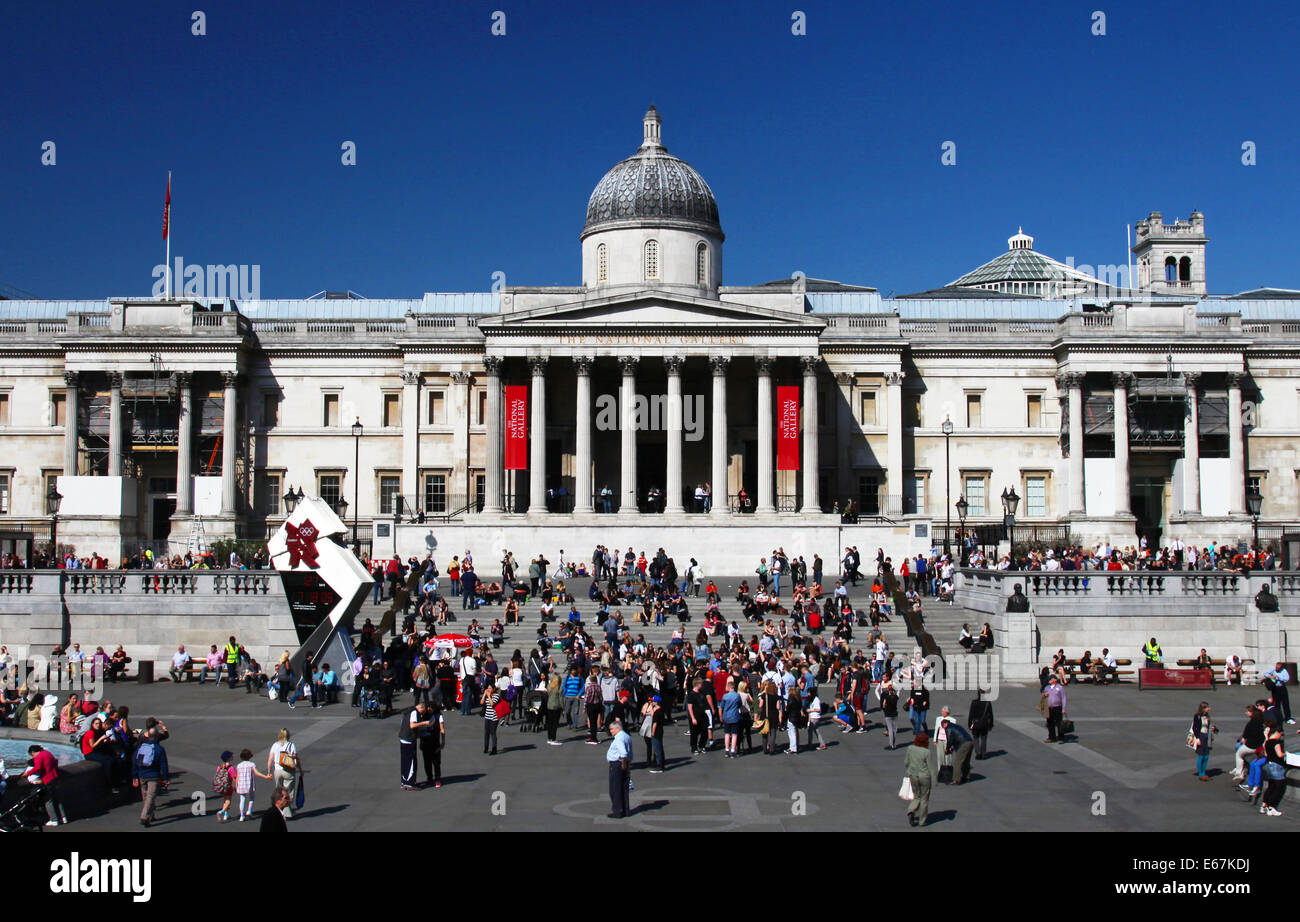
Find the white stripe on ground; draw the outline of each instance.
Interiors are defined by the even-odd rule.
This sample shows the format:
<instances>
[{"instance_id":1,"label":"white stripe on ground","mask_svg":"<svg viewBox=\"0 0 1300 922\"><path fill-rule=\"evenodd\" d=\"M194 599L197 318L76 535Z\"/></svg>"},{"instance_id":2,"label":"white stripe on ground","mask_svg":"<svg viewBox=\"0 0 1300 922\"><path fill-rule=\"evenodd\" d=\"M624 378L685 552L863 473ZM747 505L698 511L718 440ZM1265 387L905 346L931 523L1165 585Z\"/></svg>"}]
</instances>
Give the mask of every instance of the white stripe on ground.
<instances>
[{"instance_id":1,"label":"white stripe on ground","mask_svg":"<svg viewBox=\"0 0 1300 922\"><path fill-rule=\"evenodd\" d=\"M1132 769L1077 742L1073 742L1056 749L1057 753L1084 765L1131 789L1153 789L1165 778L1189 767L1186 759L1140 770ZM1002 724L1032 739L1042 740L1045 729L1041 722L1024 718L1002 719Z\"/></svg>"}]
</instances>

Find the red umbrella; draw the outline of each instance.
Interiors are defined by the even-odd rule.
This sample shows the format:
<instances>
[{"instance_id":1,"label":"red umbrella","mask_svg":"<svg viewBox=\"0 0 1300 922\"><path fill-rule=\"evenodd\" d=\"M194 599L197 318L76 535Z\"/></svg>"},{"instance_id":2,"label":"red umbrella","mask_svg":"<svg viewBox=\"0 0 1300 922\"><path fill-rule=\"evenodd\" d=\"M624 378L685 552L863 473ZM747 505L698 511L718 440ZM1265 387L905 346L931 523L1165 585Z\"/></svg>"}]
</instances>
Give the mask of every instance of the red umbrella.
<instances>
[{"instance_id":1,"label":"red umbrella","mask_svg":"<svg viewBox=\"0 0 1300 922\"><path fill-rule=\"evenodd\" d=\"M467 649L477 645L479 641L466 635L460 634L443 634L426 641L424 646L434 649Z\"/></svg>"}]
</instances>

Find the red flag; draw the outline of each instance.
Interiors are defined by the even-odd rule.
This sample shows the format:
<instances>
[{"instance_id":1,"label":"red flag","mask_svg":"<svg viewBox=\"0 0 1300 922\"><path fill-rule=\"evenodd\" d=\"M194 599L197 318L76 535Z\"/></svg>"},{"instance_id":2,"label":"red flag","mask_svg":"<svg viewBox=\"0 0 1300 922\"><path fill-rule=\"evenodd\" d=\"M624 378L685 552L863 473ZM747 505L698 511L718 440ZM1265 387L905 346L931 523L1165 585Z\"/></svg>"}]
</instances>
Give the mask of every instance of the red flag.
<instances>
[{"instance_id":1,"label":"red flag","mask_svg":"<svg viewBox=\"0 0 1300 922\"><path fill-rule=\"evenodd\" d=\"M168 236L169 228L170 196L170 175L169 175L166 192L164 213L162 238L166 240Z\"/></svg>"},{"instance_id":2,"label":"red flag","mask_svg":"<svg viewBox=\"0 0 1300 922\"><path fill-rule=\"evenodd\" d=\"M777 386L777 422L778 444L777 469L782 471L799 470L800 447L799 440L800 429L799 420L799 386Z\"/></svg>"},{"instance_id":3,"label":"red flag","mask_svg":"<svg viewBox=\"0 0 1300 922\"><path fill-rule=\"evenodd\" d=\"M528 385L506 385L505 390L505 423L504 470L520 470L527 469L528 427Z\"/></svg>"}]
</instances>

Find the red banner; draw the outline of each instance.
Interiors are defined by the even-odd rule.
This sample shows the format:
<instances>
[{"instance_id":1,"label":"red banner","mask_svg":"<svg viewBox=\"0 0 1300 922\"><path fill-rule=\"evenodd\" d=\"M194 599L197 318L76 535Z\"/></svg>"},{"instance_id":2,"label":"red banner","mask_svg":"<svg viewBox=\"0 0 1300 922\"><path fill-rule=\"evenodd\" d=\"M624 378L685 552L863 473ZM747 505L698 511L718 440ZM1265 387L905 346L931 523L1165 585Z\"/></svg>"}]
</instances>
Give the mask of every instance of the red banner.
<instances>
[{"instance_id":1,"label":"red banner","mask_svg":"<svg viewBox=\"0 0 1300 922\"><path fill-rule=\"evenodd\" d=\"M506 385L505 390L505 416L504 469L509 470L527 470L528 452L528 385Z\"/></svg>"},{"instance_id":2,"label":"red banner","mask_svg":"<svg viewBox=\"0 0 1300 922\"><path fill-rule=\"evenodd\" d=\"M777 386L777 469L782 471L799 470L800 446L800 415L799 400L800 386Z\"/></svg>"}]
</instances>

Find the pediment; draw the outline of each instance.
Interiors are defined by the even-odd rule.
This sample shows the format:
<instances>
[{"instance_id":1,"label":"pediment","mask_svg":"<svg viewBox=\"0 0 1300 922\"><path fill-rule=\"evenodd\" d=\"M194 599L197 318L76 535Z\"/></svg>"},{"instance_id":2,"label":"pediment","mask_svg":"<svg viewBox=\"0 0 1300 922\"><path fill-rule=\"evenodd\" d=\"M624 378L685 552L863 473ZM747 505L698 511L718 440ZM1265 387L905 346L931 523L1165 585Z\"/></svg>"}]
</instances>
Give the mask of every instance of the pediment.
<instances>
[{"instance_id":1,"label":"pediment","mask_svg":"<svg viewBox=\"0 0 1300 922\"><path fill-rule=\"evenodd\" d=\"M731 302L685 296L669 292L647 291L617 296L582 300L528 310L501 314L481 320L478 327L486 332L600 327L605 328L689 328L710 327L728 329L801 331L814 334L824 328L824 321L811 316Z\"/></svg>"}]
</instances>

